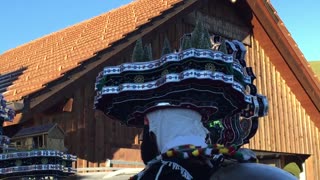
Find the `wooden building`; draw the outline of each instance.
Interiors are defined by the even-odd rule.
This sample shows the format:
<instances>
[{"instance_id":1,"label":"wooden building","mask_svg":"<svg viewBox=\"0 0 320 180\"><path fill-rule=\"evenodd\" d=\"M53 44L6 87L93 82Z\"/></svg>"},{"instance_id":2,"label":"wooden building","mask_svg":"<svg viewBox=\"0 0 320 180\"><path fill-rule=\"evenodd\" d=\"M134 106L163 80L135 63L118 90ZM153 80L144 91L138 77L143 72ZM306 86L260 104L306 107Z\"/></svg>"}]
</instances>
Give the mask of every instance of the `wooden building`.
<instances>
[{"instance_id":1,"label":"wooden building","mask_svg":"<svg viewBox=\"0 0 320 180\"><path fill-rule=\"evenodd\" d=\"M313 74L304 57L270 3L266 0L246 0L233 3L227 0L137 0L127 5L36 40L8 51L0 56L0 72L1 76L0 91L8 101L23 103L13 123L7 123L6 132L12 132L23 127L29 127L51 123L57 123L62 128L66 135L65 142L68 152L78 156L76 167L94 167L105 166L106 159L139 160L139 144L138 137L141 130L132 128L123 127L116 122L110 120L100 112L93 111L94 83L97 75L105 66L119 64L130 60L134 44L137 39L142 38L143 42L152 44L154 58L159 58L164 38L168 37L172 48L178 48L182 35L193 30L197 16L201 15L205 20L211 34L221 35L226 38L242 40L247 47L247 60L248 66L252 66L257 78L256 82L259 92L267 96L270 104L269 115L261 120L258 132L246 147L256 150L263 161L283 167L287 162L300 160L304 167L304 173L308 180L320 180L320 84Z\"/></svg>"},{"instance_id":2,"label":"wooden building","mask_svg":"<svg viewBox=\"0 0 320 180\"><path fill-rule=\"evenodd\" d=\"M47 124L23 128L16 133L11 139L12 143L16 146L17 149L39 149L58 150L63 152L67 151L64 145L64 139L65 135L62 129L55 123L56 124L50 123L52 124Z\"/></svg>"}]
</instances>

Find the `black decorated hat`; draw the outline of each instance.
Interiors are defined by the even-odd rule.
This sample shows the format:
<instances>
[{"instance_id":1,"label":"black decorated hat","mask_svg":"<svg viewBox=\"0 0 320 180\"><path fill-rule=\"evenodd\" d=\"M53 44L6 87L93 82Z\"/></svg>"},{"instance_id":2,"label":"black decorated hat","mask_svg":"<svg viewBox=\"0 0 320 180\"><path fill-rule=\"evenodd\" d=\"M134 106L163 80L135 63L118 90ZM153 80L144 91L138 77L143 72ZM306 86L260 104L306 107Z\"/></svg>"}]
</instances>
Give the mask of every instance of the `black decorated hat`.
<instances>
[{"instance_id":1,"label":"black decorated hat","mask_svg":"<svg viewBox=\"0 0 320 180\"><path fill-rule=\"evenodd\" d=\"M247 67L245 60L246 48L240 41L234 40L230 41L212 36L210 37L207 31L202 27L202 34L197 32L197 28L190 34L183 36L179 52L170 53L170 47L167 39L165 39L163 51L163 55L160 59L152 60L151 49L151 45L147 46L143 49L141 41L137 41L133 55L134 62L104 68L99 74L96 80L96 87L95 108L102 111L111 118L118 120L125 125L137 127L142 127L144 122L144 118L147 113L162 108L187 108L195 110L201 114L203 123L207 127L216 143L240 145L247 142L256 132L258 125L258 117L266 116L268 109L268 104L265 96L257 94L256 86L253 83L255 76L251 67ZM194 43L199 38L200 42ZM143 62L136 62L142 60L147 59ZM196 37L200 34L202 38Z\"/></svg>"},{"instance_id":2,"label":"black decorated hat","mask_svg":"<svg viewBox=\"0 0 320 180\"><path fill-rule=\"evenodd\" d=\"M238 113L250 106L250 110L242 113L245 117L258 116L259 110L263 112L264 105L260 106L254 102L262 97L256 95L256 91L255 87L252 83L254 77L250 68L244 68L240 63L234 62L232 56L218 51L199 49L189 49L178 53L168 54L157 60L149 62L143 62L127 63L112 67L106 67L97 79L97 95L95 101L96 108L101 110L128 125L139 126L143 125L143 118L145 113L158 108L169 107L185 107L194 109L200 112L203 116L205 121L209 118L220 119L230 114ZM249 88L249 92L245 91Z\"/></svg>"}]
</instances>

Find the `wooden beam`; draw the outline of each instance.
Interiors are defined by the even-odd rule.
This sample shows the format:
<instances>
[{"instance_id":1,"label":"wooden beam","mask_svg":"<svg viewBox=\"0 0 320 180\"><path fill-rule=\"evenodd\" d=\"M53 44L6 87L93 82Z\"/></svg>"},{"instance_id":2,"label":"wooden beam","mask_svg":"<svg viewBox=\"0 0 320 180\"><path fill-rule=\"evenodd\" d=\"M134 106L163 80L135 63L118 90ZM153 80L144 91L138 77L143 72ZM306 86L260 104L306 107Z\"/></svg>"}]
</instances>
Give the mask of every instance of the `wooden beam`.
<instances>
[{"instance_id":1,"label":"wooden beam","mask_svg":"<svg viewBox=\"0 0 320 180\"><path fill-rule=\"evenodd\" d=\"M65 104L63 108L63 112L72 112L73 106L73 98L72 98L68 99L68 100Z\"/></svg>"}]
</instances>

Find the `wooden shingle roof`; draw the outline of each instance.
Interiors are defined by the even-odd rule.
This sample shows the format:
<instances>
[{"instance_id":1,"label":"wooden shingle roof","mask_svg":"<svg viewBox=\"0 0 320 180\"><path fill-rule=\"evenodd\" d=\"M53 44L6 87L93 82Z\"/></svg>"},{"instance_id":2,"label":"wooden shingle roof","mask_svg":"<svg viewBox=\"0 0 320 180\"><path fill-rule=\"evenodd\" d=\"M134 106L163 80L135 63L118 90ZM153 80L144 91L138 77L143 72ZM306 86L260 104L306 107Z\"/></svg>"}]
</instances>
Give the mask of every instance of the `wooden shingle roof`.
<instances>
[{"instance_id":1,"label":"wooden shingle roof","mask_svg":"<svg viewBox=\"0 0 320 180\"><path fill-rule=\"evenodd\" d=\"M134 31L142 25L145 24L165 11L171 8L183 0L138 0L129 4L101 15L62 30L33 41L4 53L0 55L0 75L7 74L24 69L22 74L5 88L3 94L8 101L14 101L22 99L25 96L42 89L50 82L57 79L62 76L68 71L77 67L84 61L94 56L96 52L107 48L113 43L125 37L129 33Z\"/></svg>"}]
</instances>

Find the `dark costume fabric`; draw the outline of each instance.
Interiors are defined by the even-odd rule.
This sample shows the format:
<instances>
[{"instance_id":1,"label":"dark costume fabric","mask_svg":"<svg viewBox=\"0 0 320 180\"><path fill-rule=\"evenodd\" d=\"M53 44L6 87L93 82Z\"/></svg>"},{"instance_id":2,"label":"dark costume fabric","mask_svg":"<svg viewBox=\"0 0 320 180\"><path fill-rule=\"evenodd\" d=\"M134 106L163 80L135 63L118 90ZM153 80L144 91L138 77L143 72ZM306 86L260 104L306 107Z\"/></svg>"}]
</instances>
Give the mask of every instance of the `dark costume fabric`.
<instances>
[{"instance_id":1,"label":"dark costume fabric","mask_svg":"<svg viewBox=\"0 0 320 180\"><path fill-rule=\"evenodd\" d=\"M141 176L140 180L152 180L156 179L161 180L184 180L189 179L183 176L185 172L183 172L180 168L176 168L176 170L173 166L165 164L167 165L165 165L160 161L147 168L144 172L143 176ZM171 162L179 164L182 168L183 168L191 175L193 180L204 180L209 179L211 172L212 174L212 169L203 161L199 159L186 159L188 160L182 159L173 158L164 162ZM134 180L138 179L138 175L137 175L132 178Z\"/></svg>"},{"instance_id":2,"label":"dark costume fabric","mask_svg":"<svg viewBox=\"0 0 320 180\"><path fill-rule=\"evenodd\" d=\"M185 180L186 178L181 175L181 170L177 169L174 169L168 165L164 165L160 160L145 169L143 175L139 178L142 180L149 180L156 179L157 175L159 180L163 179L164 180ZM165 160L168 162L173 162L178 164L189 172L193 179L208 179L211 169L209 166L202 161L198 159L193 159L183 160L176 158L172 158ZM157 145L154 138L149 132L149 126L145 124L143 132L143 141L141 145L141 156L143 160L146 165L156 157L159 153L157 149ZM130 179L138 179L138 175L135 176Z\"/></svg>"},{"instance_id":3,"label":"dark costume fabric","mask_svg":"<svg viewBox=\"0 0 320 180\"><path fill-rule=\"evenodd\" d=\"M141 146L141 156L144 163L145 164L146 164L157 156L158 152L157 147L157 145L150 135L149 130L149 126L147 125L145 125L143 131L143 140Z\"/></svg>"}]
</instances>

